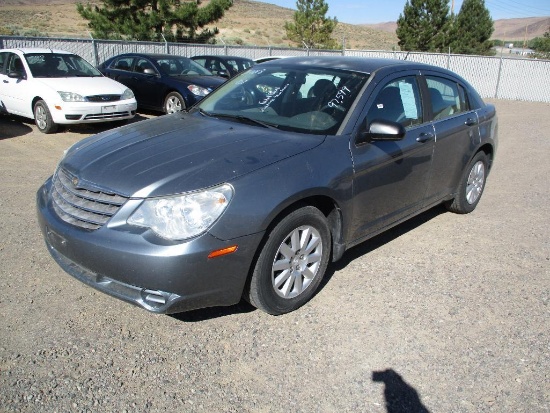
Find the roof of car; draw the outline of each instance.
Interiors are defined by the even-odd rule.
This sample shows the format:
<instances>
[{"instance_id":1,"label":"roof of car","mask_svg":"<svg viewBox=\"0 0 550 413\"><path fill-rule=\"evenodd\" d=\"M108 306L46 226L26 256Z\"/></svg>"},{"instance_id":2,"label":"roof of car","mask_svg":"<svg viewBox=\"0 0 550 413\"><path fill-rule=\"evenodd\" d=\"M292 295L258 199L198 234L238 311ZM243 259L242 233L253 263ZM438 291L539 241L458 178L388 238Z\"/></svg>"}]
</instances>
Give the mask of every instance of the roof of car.
<instances>
[{"instance_id":1,"label":"roof of car","mask_svg":"<svg viewBox=\"0 0 550 413\"><path fill-rule=\"evenodd\" d=\"M353 70L367 73L371 73L381 68L398 67L405 69L427 69L436 67L425 64L409 61L395 59L373 58L342 56L300 56L296 57L288 57L284 59L279 59L263 62L261 66L268 65L292 65L301 66L303 65L338 69ZM440 71L445 69L437 68Z\"/></svg>"},{"instance_id":2,"label":"roof of car","mask_svg":"<svg viewBox=\"0 0 550 413\"><path fill-rule=\"evenodd\" d=\"M73 53L66 51L57 49L39 48L14 48L10 49L2 49L3 52L20 52L24 54L43 53L69 54L73 54Z\"/></svg>"},{"instance_id":3,"label":"roof of car","mask_svg":"<svg viewBox=\"0 0 550 413\"><path fill-rule=\"evenodd\" d=\"M233 59L248 60L252 60L252 59L245 57L241 56L227 55L197 55L192 57L193 58L209 58L214 57L224 59Z\"/></svg>"},{"instance_id":4,"label":"roof of car","mask_svg":"<svg viewBox=\"0 0 550 413\"><path fill-rule=\"evenodd\" d=\"M130 53L125 53L121 54L111 57L111 59L116 57L116 58L120 57L129 56L148 57L149 58L160 59L181 58L189 58L185 56L184 56L168 54L146 53L142 53L138 52L136 53L128 52Z\"/></svg>"}]
</instances>

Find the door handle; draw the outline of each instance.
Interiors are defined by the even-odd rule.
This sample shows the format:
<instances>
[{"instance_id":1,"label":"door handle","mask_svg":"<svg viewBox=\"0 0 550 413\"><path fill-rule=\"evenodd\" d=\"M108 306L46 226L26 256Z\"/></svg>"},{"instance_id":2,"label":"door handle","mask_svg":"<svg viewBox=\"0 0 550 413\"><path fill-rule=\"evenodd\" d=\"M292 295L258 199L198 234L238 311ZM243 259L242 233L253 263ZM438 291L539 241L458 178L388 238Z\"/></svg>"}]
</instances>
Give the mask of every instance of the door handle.
<instances>
[{"instance_id":1,"label":"door handle","mask_svg":"<svg viewBox=\"0 0 550 413\"><path fill-rule=\"evenodd\" d=\"M468 126L473 126L477 124L478 123L476 119L472 118L467 118L466 122L464 123Z\"/></svg>"},{"instance_id":2,"label":"door handle","mask_svg":"<svg viewBox=\"0 0 550 413\"><path fill-rule=\"evenodd\" d=\"M9 81L4 79L3 82L4 83L9 83Z\"/></svg>"},{"instance_id":3,"label":"door handle","mask_svg":"<svg viewBox=\"0 0 550 413\"><path fill-rule=\"evenodd\" d=\"M427 132L423 132L425 133L421 133L416 139L416 141L420 143L424 143L433 139L434 138L434 134Z\"/></svg>"}]
</instances>

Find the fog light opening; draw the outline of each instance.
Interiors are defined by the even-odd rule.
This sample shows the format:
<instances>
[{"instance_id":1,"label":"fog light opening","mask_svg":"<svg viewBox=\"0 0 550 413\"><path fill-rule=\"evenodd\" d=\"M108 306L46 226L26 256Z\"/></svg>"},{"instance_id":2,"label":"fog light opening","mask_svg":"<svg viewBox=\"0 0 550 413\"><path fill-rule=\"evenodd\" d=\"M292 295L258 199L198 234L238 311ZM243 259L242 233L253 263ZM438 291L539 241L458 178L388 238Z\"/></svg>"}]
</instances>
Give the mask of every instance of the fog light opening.
<instances>
[{"instance_id":1,"label":"fog light opening","mask_svg":"<svg viewBox=\"0 0 550 413\"><path fill-rule=\"evenodd\" d=\"M208 256L208 258L215 258L221 256L230 254L238 250L238 245L234 245L232 246L212 251Z\"/></svg>"},{"instance_id":2,"label":"fog light opening","mask_svg":"<svg viewBox=\"0 0 550 413\"><path fill-rule=\"evenodd\" d=\"M143 301L152 306L166 305L166 298L162 293L158 291L148 290L142 290L141 296L142 294Z\"/></svg>"}]
</instances>

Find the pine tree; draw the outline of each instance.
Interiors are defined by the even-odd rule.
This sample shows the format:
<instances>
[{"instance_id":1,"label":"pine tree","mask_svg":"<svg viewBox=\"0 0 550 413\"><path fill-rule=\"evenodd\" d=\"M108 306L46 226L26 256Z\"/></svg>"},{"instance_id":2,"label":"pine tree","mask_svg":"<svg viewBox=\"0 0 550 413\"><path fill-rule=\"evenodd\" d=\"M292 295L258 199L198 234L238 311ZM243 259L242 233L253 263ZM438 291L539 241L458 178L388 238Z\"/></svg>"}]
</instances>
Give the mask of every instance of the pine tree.
<instances>
[{"instance_id":1,"label":"pine tree","mask_svg":"<svg viewBox=\"0 0 550 413\"><path fill-rule=\"evenodd\" d=\"M226 10L232 6L232 0L211 0L205 7L199 7L200 0L187 1L177 0L102 0L103 7L77 4L77 11L85 19L89 21L88 26L92 29L94 37L105 39L125 39L146 41L150 40L157 41L162 40L162 36L171 41L212 42L219 30L215 29L206 29L205 26L220 19ZM198 32L199 27L203 30Z\"/></svg>"},{"instance_id":2,"label":"pine tree","mask_svg":"<svg viewBox=\"0 0 550 413\"><path fill-rule=\"evenodd\" d=\"M412 51L435 52L440 52L445 50L449 44L448 35L451 19L449 12L449 8L446 0L411 0L407 0L404 9L397 22L397 29L396 33L399 39L398 43L402 50Z\"/></svg>"},{"instance_id":3,"label":"pine tree","mask_svg":"<svg viewBox=\"0 0 550 413\"><path fill-rule=\"evenodd\" d=\"M529 42L533 45L531 47L535 50L534 57L540 59L550 59L550 27L548 27L548 30L544 33L543 37L538 37Z\"/></svg>"},{"instance_id":4,"label":"pine tree","mask_svg":"<svg viewBox=\"0 0 550 413\"><path fill-rule=\"evenodd\" d=\"M451 30L451 52L459 54L488 55L494 55L492 47L494 43L489 40L494 30L493 21L488 10L485 6L485 0L464 0Z\"/></svg>"},{"instance_id":5,"label":"pine tree","mask_svg":"<svg viewBox=\"0 0 550 413\"><path fill-rule=\"evenodd\" d=\"M285 29L289 39L300 44L304 44L309 48L333 49L338 47L337 43L331 36L338 22L336 18L330 18L326 17L328 10L328 4L323 0L297 0L296 4L297 10L294 14L294 22L285 22Z\"/></svg>"}]
</instances>

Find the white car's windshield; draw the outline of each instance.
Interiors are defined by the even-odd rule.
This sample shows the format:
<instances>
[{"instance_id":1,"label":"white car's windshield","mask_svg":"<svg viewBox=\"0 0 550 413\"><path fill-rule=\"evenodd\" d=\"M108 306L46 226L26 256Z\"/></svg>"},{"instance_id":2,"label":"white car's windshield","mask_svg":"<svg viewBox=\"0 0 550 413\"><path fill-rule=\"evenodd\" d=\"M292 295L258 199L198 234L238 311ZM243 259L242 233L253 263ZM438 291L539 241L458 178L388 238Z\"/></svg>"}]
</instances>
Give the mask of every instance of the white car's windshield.
<instances>
[{"instance_id":1,"label":"white car's windshield","mask_svg":"<svg viewBox=\"0 0 550 413\"><path fill-rule=\"evenodd\" d=\"M254 67L241 75L225 83L197 105L202 114L232 120L305 133L322 134L333 134L337 132L353 102L368 78L369 74L349 71L280 64L280 66Z\"/></svg>"},{"instance_id":2,"label":"white car's windshield","mask_svg":"<svg viewBox=\"0 0 550 413\"><path fill-rule=\"evenodd\" d=\"M102 76L101 73L85 60L77 55L58 53L34 53L30 54L26 54L25 57L34 78L52 78L75 77L91 77Z\"/></svg>"}]
</instances>

